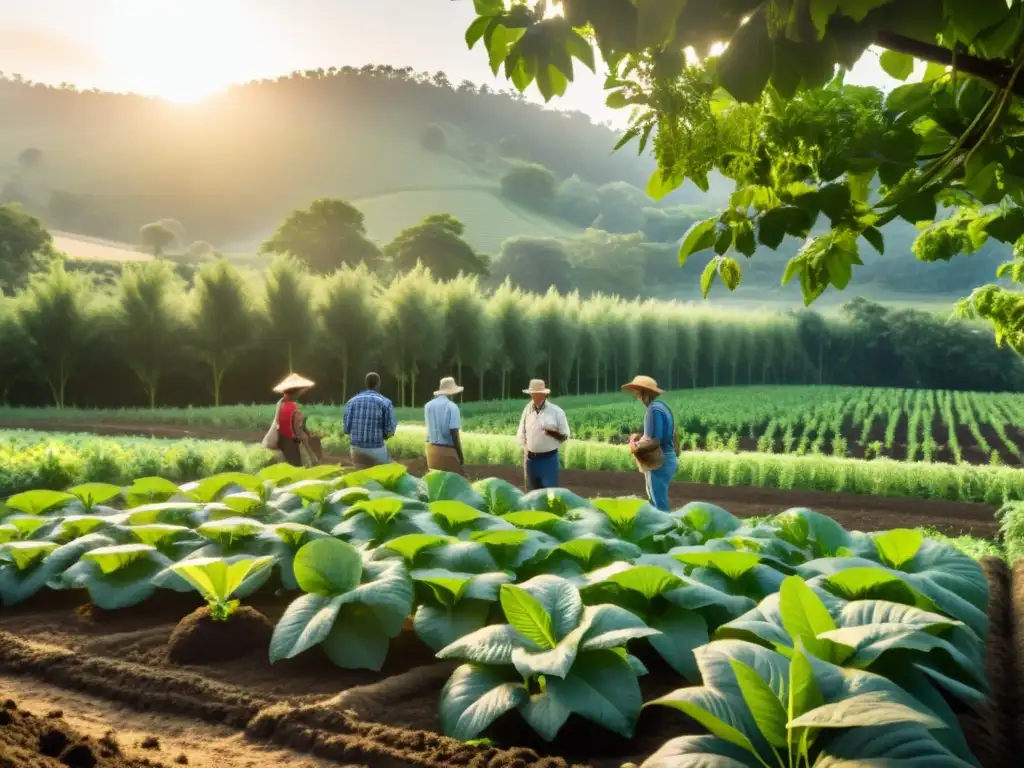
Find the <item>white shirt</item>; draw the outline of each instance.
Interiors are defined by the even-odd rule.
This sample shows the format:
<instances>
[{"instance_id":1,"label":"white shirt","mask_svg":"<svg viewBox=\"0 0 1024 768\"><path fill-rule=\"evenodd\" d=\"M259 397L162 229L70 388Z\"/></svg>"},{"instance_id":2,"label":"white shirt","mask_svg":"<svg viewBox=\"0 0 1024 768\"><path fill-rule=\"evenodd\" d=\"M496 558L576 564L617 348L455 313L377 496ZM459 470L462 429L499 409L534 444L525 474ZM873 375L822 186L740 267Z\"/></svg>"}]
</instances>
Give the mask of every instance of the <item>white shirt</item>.
<instances>
[{"instance_id":1,"label":"white shirt","mask_svg":"<svg viewBox=\"0 0 1024 768\"><path fill-rule=\"evenodd\" d=\"M522 414L517 433L518 444L525 450L531 453L547 453L558 449L563 444L546 433L544 429L554 429L558 431L568 439L570 431L565 413L560 407L546 401L539 411L532 402L525 407Z\"/></svg>"}]
</instances>

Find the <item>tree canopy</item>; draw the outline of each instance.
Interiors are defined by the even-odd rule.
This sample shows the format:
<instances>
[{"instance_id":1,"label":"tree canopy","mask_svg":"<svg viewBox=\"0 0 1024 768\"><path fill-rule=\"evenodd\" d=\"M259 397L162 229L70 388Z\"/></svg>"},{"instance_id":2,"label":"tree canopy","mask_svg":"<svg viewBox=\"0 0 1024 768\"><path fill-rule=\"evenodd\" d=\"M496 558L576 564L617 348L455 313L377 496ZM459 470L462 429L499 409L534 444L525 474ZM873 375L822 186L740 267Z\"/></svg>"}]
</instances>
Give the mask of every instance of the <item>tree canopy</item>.
<instances>
[{"instance_id":1,"label":"tree canopy","mask_svg":"<svg viewBox=\"0 0 1024 768\"><path fill-rule=\"evenodd\" d=\"M27 214L16 204L0 205L0 293L10 293L24 286L32 273L44 269L53 259L55 255L52 237L36 218Z\"/></svg>"},{"instance_id":2,"label":"tree canopy","mask_svg":"<svg viewBox=\"0 0 1024 768\"><path fill-rule=\"evenodd\" d=\"M355 266L363 262L372 267L380 259L380 252L376 245L367 238L363 213L342 199L320 198L312 202L308 208L293 211L270 238L260 246L260 254L291 255L308 267L311 272L318 274L328 274L343 266Z\"/></svg>"},{"instance_id":3,"label":"tree canopy","mask_svg":"<svg viewBox=\"0 0 1024 768\"><path fill-rule=\"evenodd\" d=\"M495 74L502 70L520 92L535 83L546 100L564 94L574 74L574 60L596 70L595 47L608 67L607 105L632 109L629 126L618 147L636 140L641 154L650 146L658 163L646 192L659 200L688 180L706 190L713 170L736 183L727 209L692 226L678 252L681 263L696 252L713 252L700 280L705 297L717 277L732 291L743 277L739 254L751 258L759 244L775 250L788 235L806 241L784 270L782 282L798 279L807 305L829 288L845 289L860 261L861 241L884 253L883 226L899 217L921 229L912 251L920 261L944 261L979 250L990 238L1013 248L1013 259L998 270L998 277L1024 283L1024 77L1024 0L723 0L716 2L601 0L557 0L530 5L502 0L474 0L477 16L465 34L470 48L483 41ZM990 320L999 339L1024 352L1024 295L992 284L978 289L960 305L961 314ZM889 92L844 84L844 75L872 45L880 49L882 69L905 84Z\"/></svg>"},{"instance_id":4,"label":"tree canopy","mask_svg":"<svg viewBox=\"0 0 1024 768\"><path fill-rule=\"evenodd\" d=\"M488 273L488 265L462 237L465 230L462 222L448 214L435 214L425 217L418 225L404 229L383 251L398 272L408 272L421 262L437 278L443 280L453 279L460 274L473 275L483 275Z\"/></svg>"}]
</instances>

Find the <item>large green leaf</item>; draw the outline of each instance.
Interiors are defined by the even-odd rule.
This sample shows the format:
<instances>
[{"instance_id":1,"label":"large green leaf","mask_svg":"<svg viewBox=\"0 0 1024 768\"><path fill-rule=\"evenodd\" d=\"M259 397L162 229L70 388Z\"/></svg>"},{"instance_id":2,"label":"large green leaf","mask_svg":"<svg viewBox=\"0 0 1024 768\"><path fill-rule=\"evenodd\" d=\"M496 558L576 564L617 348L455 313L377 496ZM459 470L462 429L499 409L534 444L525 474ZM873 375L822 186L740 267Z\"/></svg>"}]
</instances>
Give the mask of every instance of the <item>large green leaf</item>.
<instances>
[{"instance_id":1,"label":"large green leaf","mask_svg":"<svg viewBox=\"0 0 1024 768\"><path fill-rule=\"evenodd\" d=\"M305 592L315 594L333 596L348 593L360 583L363 571L363 560L359 552L352 546L336 539L328 538L309 542L299 549L295 556L294 571L298 585Z\"/></svg>"},{"instance_id":2,"label":"large green leaf","mask_svg":"<svg viewBox=\"0 0 1024 768\"><path fill-rule=\"evenodd\" d=\"M857 765L899 766L909 768L968 768L972 764L956 757L938 742L932 732L922 725L911 723L900 723L894 725L854 728L840 732L828 741L815 763L815 768L850 768Z\"/></svg>"},{"instance_id":3,"label":"large green leaf","mask_svg":"<svg viewBox=\"0 0 1024 768\"><path fill-rule=\"evenodd\" d=\"M907 705L883 691L873 691L852 696L843 700L822 705L790 721L789 727L834 728L843 729L887 725L902 723L915 723L930 729L945 728L946 724L930 713Z\"/></svg>"},{"instance_id":4,"label":"large green leaf","mask_svg":"<svg viewBox=\"0 0 1024 768\"><path fill-rule=\"evenodd\" d=\"M293 657L324 641L330 632L338 616L342 606L339 597L319 594L306 594L292 602L276 625L271 640L269 653L271 662Z\"/></svg>"},{"instance_id":5,"label":"large green leaf","mask_svg":"<svg viewBox=\"0 0 1024 768\"><path fill-rule=\"evenodd\" d=\"M699 682L699 673L693 651L709 641L708 626L702 616L694 611L673 607L650 620L650 627L661 633L648 638L654 648L671 667L692 682Z\"/></svg>"},{"instance_id":6,"label":"large green leaf","mask_svg":"<svg viewBox=\"0 0 1024 768\"><path fill-rule=\"evenodd\" d=\"M69 493L49 490L34 490L12 495L4 503L7 507L27 515L43 515L58 509L75 500L75 496Z\"/></svg>"},{"instance_id":7,"label":"large green leaf","mask_svg":"<svg viewBox=\"0 0 1024 768\"><path fill-rule=\"evenodd\" d=\"M465 528L479 529L480 523L490 520L489 516L475 508L461 501L434 501L430 503L430 512L439 522L442 528L448 532L454 534Z\"/></svg>"},{"instance_id":8,"label":"large green leaf","mask_svg":"<svg viewBox=\"0 0 1024 768\"><path fill-rule=\"evenodd\" d=\"M71 515L61 518L59 522L47 536L48 539L62 543L66 543L75 539L93 532L98 532L111 526L109 518L97 515L87 515ZM38 520L38 518L27 518L33 520ZM8 518L9 522L15 518Z\"/></svg>"},{"instance_id":9,"label":"large green leaf","mask_svg":"<svg viewBox=\"0 0 1024 768\"><path fill-rule=\"evenodd\" d=\"M561 517L571 510L580 509L593 509L591 502L564 488L555 488L551 489L541 489L529 492L520 499L519 509L523 511L540 511L549 512Z\"/></svg>"},{"instance_id":10,"label":"large green leaf","mask_svg":"<svg viewBox=\"0 0 1024 768\"><path fill-rule=\"evenodd\" d=\"M412 564L420 553L432 548L443 545L451 541L451 537L439 535L433 535L418 533L404 535L387 541L381 545L381 549L388 550L401 556L407 563Z\"/></svg>"},{"instance_id":11,"label":"large green leaf","mask_svg":"<svg viewBox=\"0 0 1024 768\"><path fill-rule=\"evenodd\" d=\"M924 541L924 535L920 530L912 529L893 529L873 535L873 539L879 555L884 563L891 568L900 569L915 557Z\"/></svg>"},{"instance_id":12,"label":"large green leaf","mask_svg":"<svg viewBox=\"0 0 1024 768\"><path fill-rule=\"evenodd\" d=\"M205 513L206 505L184 501L182 502L160 502L135 506L127 515L125 521L128 525L161 524L182 525L194 528L204 523L208 517Z\"/></svg>"},{"instance_id":13,"label":"large green leaf","mask_svg":"<svg viewBox=\"0 0 1024 768\"><path fill-rule=\"evenodd\" d=\"M759 555L748 552L726 551L704 551L673 553L674 558L685 564L715 569L731 579L739 579L756 566L760 559Z\"/></svg>"},{"instance_id":14,"label":"large green leaf","mask_svg":"<svg viewBox=\"0 0 1024 768\"><path fill-rule=\"evenodd\" d=\"M545 649L553 649L558 642L553 626L552 616L544 606L532 595L521 587L508 584L502 586L500 594L500 602L507 621L523 637L531 643Z\"/></svg>"},{"instance_id":15,"label":"large green leaf","mask_svg":"<svg viewBox=\"0 0 1024 768\"><path fill-rule=\"evenodd\" d=\"M255 492L262 488L264 480L258 476L237 472L227 472L203 478L189 493L194 496L201 502L211 502L226 494L241 491Z\"/></svg>"},{"instance_id":16,"label":"large green leaf","mask_svg":"<svg viewBox=\"0 0 1024 768\"><path fill-rule=\"evenodd\" d=\"M774 521L780 528L780 536L796 546L808 549L812 556L819 557L835 556L842 548L851 548L853 542L849 533L833 520L822 514L803 508L794 508L777 515Z\"/></svg>"},{"instance_id":17,"label":"large green leaf","mask_svg":"<svg viewBox=\"0 0 1024 768\"><path fill-rule=\"evenodd\" d=\"M680 509L672 513L672 516L678 518L701 535L704 540L723 537L741 527L741 521L721 507L705 502L690 502Z\"/></svg>"},{"instance_id":18,"label":"large green leaf","mask_svg":"<svg viewBox=\"0 0 1024 768\"><path fill-rule=\"evenodd\" d=\"M47 538L47 533L55 529L56 523L53 519L35 515L9 515L0 528L4 533L0 535L0 540L7 541L23 541L33 539L42 539Z\"/></svg>"},{"instance_id":19,"label":"large green leaf","mask_svg":"<svg viewBox=\"0 0 1024 768\"><path fill-rule=\"evenodd\" d=\"M15 569L21 571L27 570L38 563L49 554L58 548L58 544L54 542L40 541L16 541L0 545L0 565L8 564Z\"/></svg>"},{"instance_id":20,"label":"large green leaf","mask_svg":"<svg viewBox=\"0 0 1024 768\"><path fill-rule=\"evenodd\" d=\"M443 501L460 502L478 510L485 510L485 500L470 484L468 480L455 473L440 471L430 471L423 478L427 491L428 501L433 502Z\"/></svg>"},{"instance_id":21,"label":"large green leaf","mask_svg":"<svg viewBox=\"0 0 1024 768\"><path fill-rule=\"evenodd\" d=\"M419 563L425 568L442 568L450 570L471 573L487 573L499 570L498 565L489 548L476 541L467 541L453 540L440 546L428 548L419 558Z\"/></svg>"},{"instance_id":22,"label":"large green leaf","mask_svg":"<svg viewBox=\"0 0 1024 768\"><path fill-rule=\"evenodd\" d=\"M175 497L182 495L180 489L173 483L163 478L154 476L136 479L133 484L124 491L127 507L132 508L147 504L157 504L165 502Z\"/></svg>"},{"instance_id":23,"label":"large green leaf","mask_svg":"<svg viewBox=\"0 0 1024 768\"><path fill-rule=\"evenodd\" d=\"M709 735L677 737L666 742L642 764L642 768L750 768L752 757L749 752L724 739Z\"/></svg>"},{"instance_id":24,"label":"large green leaf","mask_svg":"<svg viewBox=\"0 0 1024 768\"><path fill-rule=\"evenodd\" d=\"M122 495L122 487L106 483L86 483L70 488L67 492L80 500L86 508L107 504Z\"/></svg>"},{"instance_id":25,"label":"large green leaf","mask_svg":"<svg viewBox=\"0 0 1024 768\"><path fill-rule=\"evenodd\" d=\"M352 472L343 476L343 484L350 488L375 484L387 490L393 490L399 482L408 472L407 466L397 463L384 464Z\"/></svg>"},{"instance_id":26,"label":"large green leaf","mask_svg":"<svg viewBox=\"0 0 1024 768\"><path fill-rule=\"evenodd\" d=\"M441 695L440 716L444 733L453 738L465 741L477 737L503 714L524 704L529 698L527 691L521 680L502 670L470 664L464 664L457 668L445 685Z\"/></svg>"},{"instance_id":27,"label":"large green leaf","mask_svg":"<svg viewBox=\"0 0 1024 768\"><path fill-rule=\"evenodd\" d=\"M437 657L443 659L457 659L479 664L493 666L512 665L513 654L516 649L525 648L541 650L541 647L529 641L509 624L497 624L483 627L468 635L458 638L437 653Z\"/></svg>"},{"instance_id":28,"label":"large green leaf","mask_svg":"<svg viewBox=\"0 0 1024 768\"><path fill-rule=\"evenodd\" d=\"M640 689L634 670L622 656L610 650L595 650L580 653L569 675L563 679L550 678L548 682L548 695L555 700L565 709L600 725L626 738L631 737L643 703Z\"/></svg>"},{"instance_id":29,"label":"large green leaf","mask_svg":"<svg viewBox=\"0 0 1024 768\"><path fill-rule=\"evenodd\" d=\"M134 606L148 599L156 589L153 579L157 574L172 565L171 561L154 547L142 544L127 544L96 548L84 553L79 561L64 572L63 579L71 588L86 588L94 605L107 610L116 610Z\"/></svg>"},{"instance_id":30,"label":"large green leaf","mask_svg":"<svg viewBox=\"0 0 1024 768\"><path fill-rule=\"evenodd\" d=\"M485 510L492 515L499 516L519 509L523 493L518 488L499 478L487 478L473 483L472 487L483 499Z\"/></svg>"},{"instance_id":31,"label":"large green leaf","mask_svg":"<svg viewBox=\"0 0 1024 768\"><path fill-rule=\"evenodd\" d=\"M789 742L789 736L787 728L788 714L778 695L752 668L737 660L732 660L732 668L743 698L761 734L775 748L785 748Z\"/></svg>"},{"instance_id":32,"label":"large green leaf","mask_svg":"<svg viewBox=\"0 0 1024 768\"><path fill-rule=\"evenodd\" d=\"M486 600L464 599L451 606L426 604L420 604L413 617L414 630L419 638L436 651L449 646L460 638L471 634L486 625L492 604Z\"/></svg>"},{"instance_id":33,"label":"large green leaf","mask_svg":"<svg viewBox=\"0 0 1024 768\"><path fill-rule=\"evenodd\" d=\"M384 665L392 635L387 623L373 607L363 604L353 603L343 606L329 633L323 642L324 650L333 663L345 669L365 669L379 672Z\"/></svg>"},{"instance_id":34,"label":"large green leaf","mask_svg":"<svg viewBox=\"0 0 1024 768\"><path fill-rule=\"evenodd\" d=\"M250 576L274 564L274 558L267 556L258 558L242 556L233 558L197 558L170 565L171 570L186 580L209 602L226 603Z\"/></svg>"}]
</instances>

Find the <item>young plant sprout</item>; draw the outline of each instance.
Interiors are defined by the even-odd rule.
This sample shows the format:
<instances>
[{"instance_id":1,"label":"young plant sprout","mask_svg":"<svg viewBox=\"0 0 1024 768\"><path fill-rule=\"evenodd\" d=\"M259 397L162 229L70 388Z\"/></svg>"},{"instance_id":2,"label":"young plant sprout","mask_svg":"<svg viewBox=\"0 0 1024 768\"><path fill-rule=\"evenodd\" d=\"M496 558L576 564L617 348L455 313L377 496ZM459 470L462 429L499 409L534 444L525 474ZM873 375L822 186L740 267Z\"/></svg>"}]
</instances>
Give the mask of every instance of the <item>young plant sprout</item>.
<instances>
[{"instance_id":1,"label":"young plant sprout","mask_svg":"<svg viewBox=\"0 0 1024 768\"><path fill-rule=\"evenodd\" d=\"M248 578L256 575L274 564L273 556L253 557L242 556L231 558L199 558L183 561L171 566L171 570L186 580L207 600L211 618L217 621L227 621L239 606L239 601L231 597Z\"/></svg>"}]
</instances>

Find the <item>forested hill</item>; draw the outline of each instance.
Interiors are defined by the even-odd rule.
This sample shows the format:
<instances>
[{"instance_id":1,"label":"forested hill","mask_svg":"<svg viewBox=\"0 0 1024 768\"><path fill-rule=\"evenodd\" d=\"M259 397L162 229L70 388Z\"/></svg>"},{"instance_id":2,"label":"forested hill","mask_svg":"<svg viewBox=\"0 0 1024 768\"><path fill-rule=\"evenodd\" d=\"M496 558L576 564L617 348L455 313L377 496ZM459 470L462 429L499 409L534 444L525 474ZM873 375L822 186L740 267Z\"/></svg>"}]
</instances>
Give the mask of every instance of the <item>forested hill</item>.
<instances>
[{"instance_id":1,"label":"forested hill","mask_svg":"<svg viewBox=\"0 0 1024 768\"><path fill-rule=\"evenodd\" d=\"M290 210L320 196L336 196L355 202L393 195L434 191L432 212L447 211L445 198L492 183L502 157L517 157L546 166L561 178L577 175L594 184L623 181L643 188L655 164L631 151L611 152L619 135L582 114L544 110L531 102L470 83L451 84L442 73L431 76L386 66L319 70L237 86L199 106L181 107L138 96L46 87L10 79L0 80L0 188L6 184L5 198L23 197L60 228L74 228L95 236L133 240L142 224L165 217L178 219L193 237L218 244L262 237ZM443 152L429 152L423 145L423 131L432 124L443 127L448 140ZM19 166L19 153L31 147L41 150L41 162L33 169ZM78 202L88 210L73 222L65 192L90 199ZM396 198L389 203L412 206L420 201ZM685 192L674 202L687 202ZM524 231L510 234L546 234Z\"/></svg>"},{"instance_id":2,"label":"forested hill","mask_svg":"<svg viewBox=\"0 0 1024 768\"><path fill-rule=\"evenodd\" d=\"M366 235L381 247L431 214L448 213L464 225L466 243L492 260L494 281L508 277L529 290L542 292L549 287L694 299L705 258L694 258L680 271L674 254L679 240L692 223L724 205L732 183L714 174L708 194L688 184L657 204L642 192L655 165L650 156L638 156L632 145L614 153L619 134L584 115L543 109L517 95L387 65L299 72L283 78L236 86L200 105L183 107L144 97L46 86L0 77L0 203L18 202L52 229L130 243L138 242L140 226L166 218L180 222L189 241L207 241L223 252L253 252L290 212L320 197L344 198L365 216ZM879 258L865 242L852 287L860 295L890 298L897 293L959 296L992 279L996 265L1010 255L993 246L949 264L919 264L910 251L917 230L899 220L885 228L886 255ZM793 241L744 263L743 292L797 300L797 287L779 291L779 277L800 243ZM584 232L587 226L608 231L611 237Z\"/></svg>"}]
</instances>

